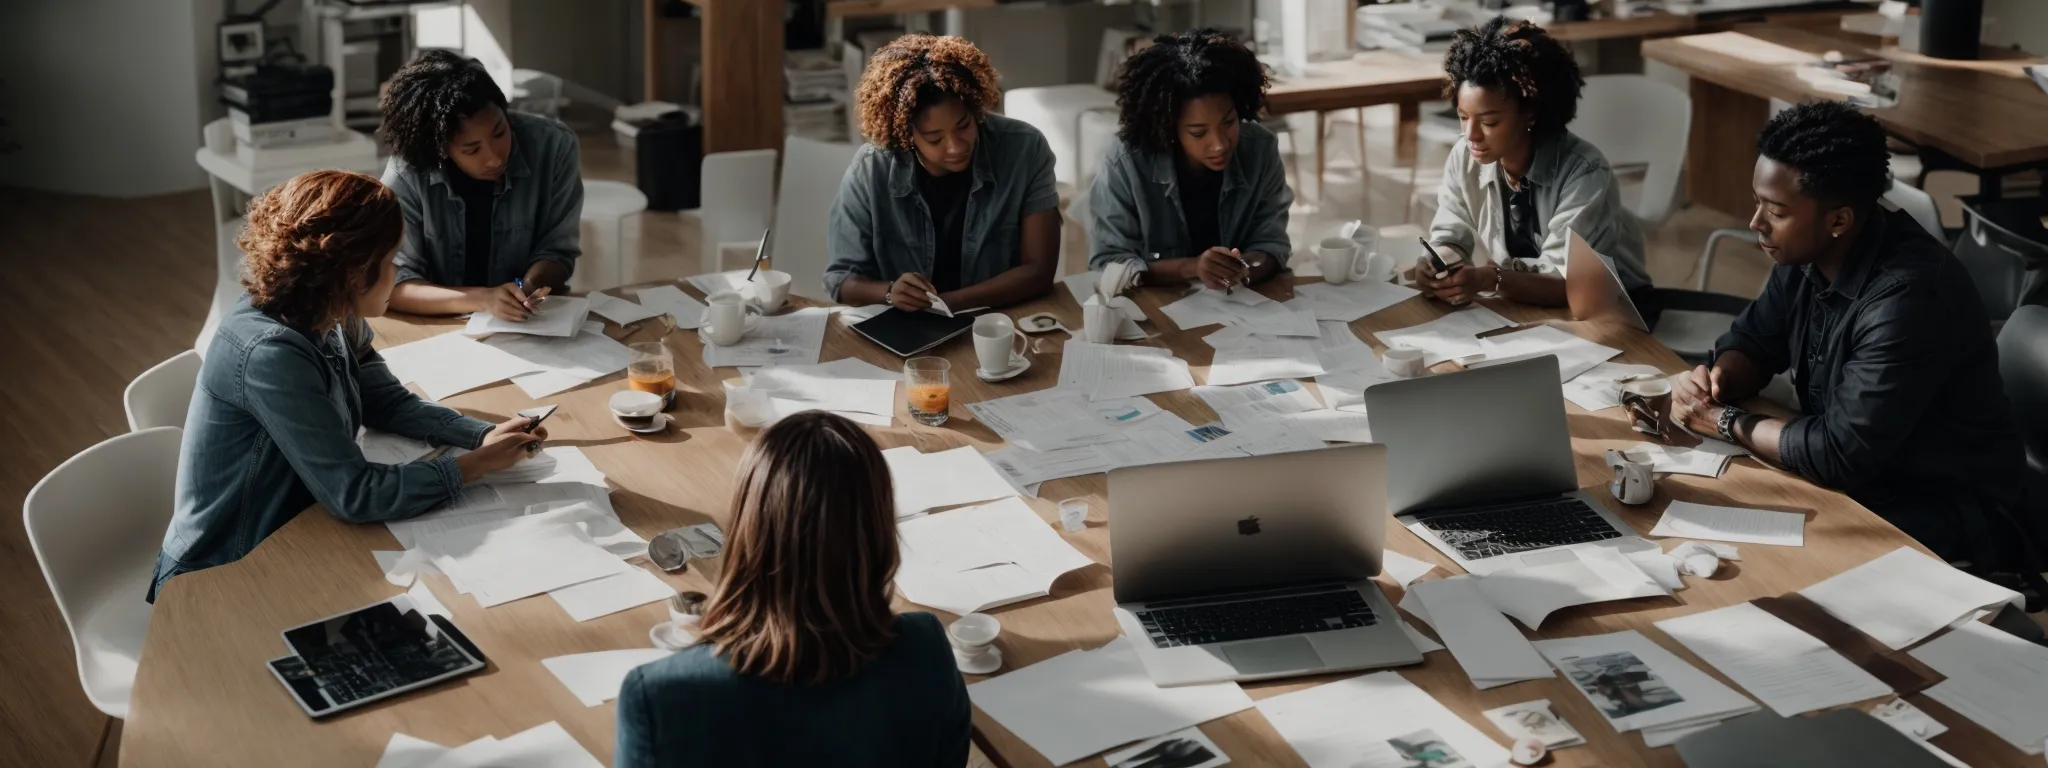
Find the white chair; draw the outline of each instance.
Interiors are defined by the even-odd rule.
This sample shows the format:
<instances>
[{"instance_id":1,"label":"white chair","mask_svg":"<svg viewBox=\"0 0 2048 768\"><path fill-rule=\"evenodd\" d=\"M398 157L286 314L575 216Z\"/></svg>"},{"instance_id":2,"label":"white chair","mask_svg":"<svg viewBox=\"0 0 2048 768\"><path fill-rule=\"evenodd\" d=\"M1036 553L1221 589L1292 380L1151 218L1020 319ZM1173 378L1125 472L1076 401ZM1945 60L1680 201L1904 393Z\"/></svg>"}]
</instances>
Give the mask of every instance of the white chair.
<instances>
[{"instance_id":1,"label":"white chair","mask_svg":"<svg viewBox=\"0 0 2048 768\"><path fill-rule=\"evenodd\" d=\"M1587 76L1576 118L1569 130L1599 149L1612 167L1647 166L1639 200L1628 209L1647 227L1654 228L1664 223L1673 212L1691 128L1692 104L1688 92L1643 75Z\"/></svg>"},{"instance_id":2,"label":"white chair","mask_svg":"<svg viewBox=\"0 0 2048 768\"><path fill-rule=\"evenodd\" d=\"M646 211L648 201L646 196L634 185L621 182L585 179L583 183L584 197L580 220L600 224L608 223L612 234L609 246L612 252L614 268L612 283L622 285L632 282L629 270L630 264L625 252L623 237L623 218Z\"/></svg>"},{"instance_id":3,"label":"white chair","mask_svg":"<svg viewBox=\"0 0 2048 768\"><path fill-rule=\"evenodd\" d=\"M858 148L855 144L823 142L797 137L787 137L775 213L772 257L775 269L792 275L791 294L828 301L821 277L829 260L827 225L831 204Z\"/></svg>"},{"instance_id":4,"label":"white chair","mask_svg":"<svg viewBox=\"0 0 2048 768\"><path fill-rule=\"evenodd\" d=\"M1043 134L1055 156L1055 177L1058 182L1078 188L1081 182L1082 131L1081 116L1090 111L1116 112L1117 108L1114 94L1099 84L1086 83L1013 89L1004 93L1003 114L1030 124Z\"/></svg>"},{"instance_id":5,"label":"white chair","mask_svg":"<svg viewBox=\"0 0 2048 768\"><path fill-rule=\"evenodd\" d=\"M122 395L131 432L160 427L183 427L202 362L196 350L186 350L146 370L130 383Z\"/></svg>"},{"instance_id":6,"label":"white chair","mask_svg":"<svg viewBox=\"0 0 2048 768\"><path fill-rule=\"evenodd\" d=\"M163 536L173 514L175 479L182 429L161 427L119 435L86 449L55 468L30 490L23 504L23 519L28 539L73 640L81 683L89 700L110 718L125 718L138 661L149 622L151 606L145 601Z\"/></svg>"},{"instance_id":7,"label":"white chair","mask_svg":"<svg viewBox=\"0 0 2048 768\"><path fill-rule=\"evenodd\" d=\"M702 249L702 265L709 271L718 271L731 268L718 262L722 243L755 242L774 219L776 164L778 153L774 148L709 154L703 159L699 213Z\"/></svg>"}]
</instances>

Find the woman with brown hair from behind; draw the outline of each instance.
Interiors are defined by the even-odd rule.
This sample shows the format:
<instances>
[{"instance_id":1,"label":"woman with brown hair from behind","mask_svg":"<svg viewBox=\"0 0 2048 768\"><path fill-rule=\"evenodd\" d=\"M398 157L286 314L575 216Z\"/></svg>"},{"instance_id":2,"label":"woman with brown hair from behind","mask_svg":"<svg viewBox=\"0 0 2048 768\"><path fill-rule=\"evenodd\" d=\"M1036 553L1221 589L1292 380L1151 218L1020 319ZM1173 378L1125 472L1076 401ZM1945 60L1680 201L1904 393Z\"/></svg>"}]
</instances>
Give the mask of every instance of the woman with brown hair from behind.
<instances>
[{"instance_id":1,"label":"woman with brown hair from behind","mask_svg":"<svg viewBox=\"0 0 2048 768\"><path fill-rule=\"evenodd\" d=\"M890 477L878 447L860 427L838 415L808 411L783 420L762 434L739 464L722 578L702 622L698 645L630 672L619 695L615 766L638 768L650 766L835 766L839 768L937 766L957 768L966 762L970 724L969 702L941 623L928 612L896 614L890 608L891 586L900 558Z\"/></svg>"},{"instance_id":2,"label":"woman with brown hair from behind","mask_svg":"<svg viewBox=\"0 0 2048 768\"><path fill-rule=\"evenodd\" d=\"M413 517L459 496L464 483L512 465L527 455L526 446L546 437L544 427L525 434L528 419L518 418L494 426L420 399L397 381L373 346L366 319L383 315L395 284L395 253L404 233L404 217L397 196L374 177L327 169L293 177L254 200L239 240L244 297L222 320L206 351L188 413L180 452L174 509L148 596L150 601L172 576L239 560L274 531L316 502L343 521L367 523ZM392 466L368 462L356 441L362 426L438 445L471 449L464 455Z\"/></svg>"}]
</instances>

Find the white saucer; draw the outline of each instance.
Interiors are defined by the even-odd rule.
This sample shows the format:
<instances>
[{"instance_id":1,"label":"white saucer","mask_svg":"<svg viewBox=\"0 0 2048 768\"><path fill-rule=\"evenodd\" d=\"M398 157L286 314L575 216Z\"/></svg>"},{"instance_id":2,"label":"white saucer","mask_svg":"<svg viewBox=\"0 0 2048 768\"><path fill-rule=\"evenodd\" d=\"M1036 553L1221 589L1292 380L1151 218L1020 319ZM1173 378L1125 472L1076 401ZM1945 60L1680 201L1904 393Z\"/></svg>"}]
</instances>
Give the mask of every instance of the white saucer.
<instances>
[{"instance_id":1,"label":"white saucer","mask_svg":"<svg viewBox=\"0 0 2048 768\"><path fill-rule=\"evenodd\" d=\"M986 675L994 672L1002 667L1002 656L999 648L990 646L980 660L971 661L964 657L955 648L954 655L959 672L969 674Z\"/></svg>"},{"instance_id":2,"label":"white saucer","mask_svg":"<svg viewBox=\"0 0 2048 768\"><path fill-rule=\"evenodd\" d=\"M1013 367L1009 371L998 373L988 373L976 368L974 374L984 382L998 382L1007 380L1015 377L1030 369L1032 364L1029 358L1013 355L1012 360Z\"/></svg>"},{"instance_id":3,"label":"white saucer","mask_svg":"<svg viewBox=\"0 0 2048 768\"><path fill-rule=\"evenodd\" d=\"M762 317L755 315L748 315L742 335L742 339L751 334L757 329ZM711 337L711 326L708 321L697 329L701 342L708 345L714 344Z\"/></svg>"},{"instance_id":4,"label":"white saucer","mask_svg":"<svg viewBox=\"0 0 2048 768\"><path fill-rule=\"evenodd\" d=\"M666 413L655 415L653 425L644 429L637 429L629 426L614 413L615 423L631 432L642 434L649 434L656 433L666 430L672 420Z\"/></svg>"}]
</instances>

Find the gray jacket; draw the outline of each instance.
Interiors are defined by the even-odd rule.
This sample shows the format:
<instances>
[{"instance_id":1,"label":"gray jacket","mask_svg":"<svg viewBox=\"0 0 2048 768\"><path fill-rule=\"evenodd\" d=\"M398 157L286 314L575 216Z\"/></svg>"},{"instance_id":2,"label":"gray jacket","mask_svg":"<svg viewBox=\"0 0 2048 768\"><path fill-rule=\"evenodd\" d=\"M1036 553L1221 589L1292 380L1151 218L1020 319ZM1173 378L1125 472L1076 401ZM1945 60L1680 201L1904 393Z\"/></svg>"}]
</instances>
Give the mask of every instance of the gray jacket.
<instances>
[{"instance_id":1,"label":"gray jacket","mask_svg":"<svg viewBox=\"0 0 2048 768\"><path fill-rule=\"evenodd\" d=\"M933 218L917 187L914 150L887 150L868 144L861 147L844 176L829 213L828 234L829 263L823 275L824 288L836 301L844 283L852 274L889 282L908 272L932 274L936 248ZM960 274L962 286L983 282L1020 265L1020 226L1023 218L1058 206L1053 168L1055 157L1041 132L1023 121L992 114L980 122L972 169L974 179L964 213Z\"/></svg>"},{"instance_id":2,"label":"gray jacket","mask_svg":"<svg viewBox=\"0 0 2048 768\"><path fill-rule=\"evenodd\" d=\"M506 173L495 184L488 285L499 285L523 276L536 260L555 261L572 274L580 252L580 219L583 197L578 140L566 125L545 117L507 111L513 142ZM447 182L445 167L418 169L393 155L381 180L398 194L407 224L397 257L397 281L422 280L438 285L461 286L465 275L466 232L464 200Z\"/></svg>"},{"instance_id":3,"label":"gray jacket","mask_svg":"<svg viewBox=\"0 0 2048 768\"><path fill-rule=\"evenodd\" d=\"M1634 290L1651 285L1645 266L1643 236L1634 215L1621 205L1616 177L1600 150L1567 131L1540 137L1523 183L1534 185L1535 227L1542 238L1541 257L1519 267L1537 272L1563 275L1568 253L1568 230L1577 232L1599 254L1613 263L1626 289ZM1481 165L1473 160L1467 141L1461 138L1447 157L1430 239L1438 248L1452 248L1478 265L1506 258L1504 213L1500 195L1505 182L1498 163Z\"/></svg>"},{"instance_id":4,"label":"gray jacket","mask_svg":"<svg viewBox=\"0 0 2048 768\"><path fill-rule=\"evenodd\" d=\"M456 497L464 484L453 456L395 466L368 463L356 441L357 432L364 426L440 445L476 449L492 425L420 399L400 385L371 346L372 333L360 319L315 338L288 326L250 305L246 295L220 324L198 377L183 436L176 483L174 516L167 531L148 599L172 575L236 561L314 502L349 522L372 522L413 517Z\"/></svg>"},{"instance_id":5,"label":"gray jacket","mask_svg":"<svg viewBox=\"0 0 2048 768\"><path fill-rule=\"evenodd\" d=\"M1129 261L1146 270L1154 259L1194 257L1182 211L1173 154L1131 148L1118 139L1104 157L1090 190L1092 252L1088 268L1099 271L1113 261ZM1272 255L1284 268L1292 252L1287 227L1291 194L1275 135L1254 121L1241 122L1237 149L1224 173L1218 200L1219 232L1225 244L1247 252L1256 251Z\"/></svg>"}]
</instances>

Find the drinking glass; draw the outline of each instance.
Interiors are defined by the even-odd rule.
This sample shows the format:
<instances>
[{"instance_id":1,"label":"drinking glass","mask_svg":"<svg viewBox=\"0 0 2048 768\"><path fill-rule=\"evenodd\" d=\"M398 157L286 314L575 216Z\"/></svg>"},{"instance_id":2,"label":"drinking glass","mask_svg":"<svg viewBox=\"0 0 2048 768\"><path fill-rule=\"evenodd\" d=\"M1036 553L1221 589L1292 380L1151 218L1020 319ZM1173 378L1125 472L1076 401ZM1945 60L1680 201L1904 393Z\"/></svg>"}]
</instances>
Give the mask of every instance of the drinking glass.
<instances>
[{"instance_id":1,"label":"drinking glass","mask_svg":"<svg viewBox=\"0 0 2048 768\"><path fill-rule=\"evenodd\" d=\"M950 362L944 358L932 357L917 357L906 361L904 369L907 402L909 414L918 422L930 426L944 425L948 419L950 384Z\"/></svg>"},{"instance_id":2,"label":"drinking glass","mask_svg":"<svg viewBox=\"0 0 2048 768\"><path fill-rule=\"evenodd\" d=\"M673 407L676 397L673 357L665 345L659 342L642 342L629 345L628 384L630 389L652 393L662 397L664 411Z\"/></svg>"}]
</instances>

